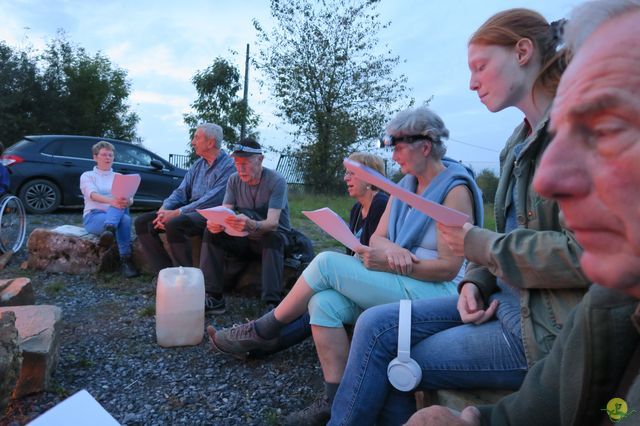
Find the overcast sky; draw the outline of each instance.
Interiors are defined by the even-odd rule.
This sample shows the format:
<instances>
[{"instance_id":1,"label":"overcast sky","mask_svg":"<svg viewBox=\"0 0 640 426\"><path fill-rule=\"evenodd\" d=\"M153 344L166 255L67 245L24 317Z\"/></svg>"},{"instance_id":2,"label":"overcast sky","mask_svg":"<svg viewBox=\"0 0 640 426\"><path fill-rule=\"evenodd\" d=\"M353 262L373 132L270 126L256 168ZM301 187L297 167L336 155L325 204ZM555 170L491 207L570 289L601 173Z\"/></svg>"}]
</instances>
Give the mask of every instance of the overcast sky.
<instances>
[{"instance_id":1,"label":"overcast sky","mask_svg":"<svg viewBox=\"0 0 640 426\"><path fill-rule=\"evenodd\" d=\"M190 79L197 71L205 69L219 55L236 62L243 75L245 46L249 42L252 52L257 52L256 34L251 22L255 17L266 29L272 25L268 0L221 1L107 0L0 0L0 39L14 47L33 46L40 49L62 28L71 42L85 48L91 54L101 51L116 65L126 70L132 83L131 106L141 119L137 129L146 147L166 158L169 153L184 153L189 131L181 119L197 96ZM549 21L565 17L578 0L540 0L535 2L496 0L383 0L378 9L384 19L392 21L387 30L378 30L381 43L404 60L398 71L407 75L413 96L419 104L433 95L431 107L441 115L450 131L448 155L471 165L478 171L486 167L497 169L498 153L515 126L522 120L522 114L513 108L494 114L488 112L468 87L469 73L466 61L466 46L470 34L493 13L512 7L531 7L543 14ZM274 114L268 92L255 83L256 72L250 71L250 104L262 117L259 129L261 143L283 148L292 141L284 126ZM272 156L268 162L273 166L275 160Z\"/></svg>"}]
</instances>

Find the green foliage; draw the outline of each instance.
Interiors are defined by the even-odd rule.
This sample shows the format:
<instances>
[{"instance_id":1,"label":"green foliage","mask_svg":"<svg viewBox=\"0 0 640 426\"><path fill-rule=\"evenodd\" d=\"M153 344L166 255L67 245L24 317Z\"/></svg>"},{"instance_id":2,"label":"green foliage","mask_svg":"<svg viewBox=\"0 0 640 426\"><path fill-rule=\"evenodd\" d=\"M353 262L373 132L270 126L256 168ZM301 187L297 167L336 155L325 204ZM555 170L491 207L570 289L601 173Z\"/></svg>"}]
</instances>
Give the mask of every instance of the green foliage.
<instances>
[{"instance_id":1,"label":"green foliage","mask_svg":"<svg viewBox=\"0 0 640 426\"><path fill-rule=\"evenodd\" d=\"M225 142L232 144L239 140L241 127L243 119L246 113L248 134L255 137L255 132L250 131L258 125L260 119L243 101L238 95L241 88L240 79L240 74L237 68L226 59L219 57L214 60L213 64L204 70L198 72L193 76L192 81L199 96L191 105L193 112L184 115L184 120L190 129L190 136L192 137L198 125L204 122L210 122L220 125L223 129ZM189 146L191 153L193 147Z\"/></svg>"},{"instance_id":2,"label":"green foliage","mask_svg":"<svg viewBox=\"0 0 640 426\"><path fill-rule=\"evenodd\" d=\"M498 185L499 179L492 170L488 169L484 169L477 175L476 180L477 184L481 189L483 193L483 198L485 203L493 203L494 201Z\"/></svg>"},{"instance_id":3,"label":"green foliage","mask_svg":"<svg viewBox=\"0 0 640 426\"><path fill-rule=\"evenodd\" d=\"M10 145L26 134L78 134L110 137L133 141L140 141L134 130L140 118L130 110L126 102L130 93L130 84L125 71L114 66L107 57L100 53L90 56L83 48L73 46L60 31L56 38L50 41L44 52L35 55L30 49L14 50L0 41L0 139Z\"/></svg>"},{"instance_id":4,"label":"green foliage","mask_svg":"<svg viewBox=\"0 0 640 426\"><path fill-rule=\"evenodd\" d=\"M287 1L271 0L271 12L276 25L272 31L264 30L258 21L254 21L261 49L256 63L266 77L276 101L279 115L296 129L295 135L301 145L288 150L292 153L302 155L306 162L303 169L306 184L314 187L317 192L326 192L339 187L342 170L342 159L362 146L364 141L377 137L384 122L393 111L397 100L406 98L406 75L394 77L394 70L400 58L391 56L389 52L377 55L379 41L376 35L379 28L385 28L390 23L381 23L376 8L379 0L295 0Z\"/></svg>"}]
</instances>

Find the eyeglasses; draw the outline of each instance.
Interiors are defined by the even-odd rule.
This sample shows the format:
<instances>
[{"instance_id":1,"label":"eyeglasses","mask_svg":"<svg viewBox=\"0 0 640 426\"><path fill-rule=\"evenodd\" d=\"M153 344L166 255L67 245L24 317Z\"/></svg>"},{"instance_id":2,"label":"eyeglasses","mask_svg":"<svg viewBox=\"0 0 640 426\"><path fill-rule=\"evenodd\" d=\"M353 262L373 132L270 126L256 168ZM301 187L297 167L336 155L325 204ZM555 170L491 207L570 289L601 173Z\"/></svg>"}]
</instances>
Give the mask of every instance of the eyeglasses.
<instances>
[{"instance_id":1,"label":"eyeglasses","mask_svg":"<svg viewBox=\"0 0 640 426\"><path fill-rule=\"evenodd\" d=\"M395 146L398 143L413 143L419 141L428 141L433 142L433 140L430 136L426 135L414 135L398 136L398 137L390 135L384 135L380 140L380 147L383 148L391 146Z\"/></svg>"},{"instance_id":2,"label":"eyeglasses","mask_svg":"<svg viewBox=\"0 0 640 426\"><path fill-rule=\"evenodd\" d=\"M105 153L103 152L104 153L100 153L96 156L100 157L105 158L112 158L114 157L114 153L112 152Z\"/></svg>"}]
</instances>

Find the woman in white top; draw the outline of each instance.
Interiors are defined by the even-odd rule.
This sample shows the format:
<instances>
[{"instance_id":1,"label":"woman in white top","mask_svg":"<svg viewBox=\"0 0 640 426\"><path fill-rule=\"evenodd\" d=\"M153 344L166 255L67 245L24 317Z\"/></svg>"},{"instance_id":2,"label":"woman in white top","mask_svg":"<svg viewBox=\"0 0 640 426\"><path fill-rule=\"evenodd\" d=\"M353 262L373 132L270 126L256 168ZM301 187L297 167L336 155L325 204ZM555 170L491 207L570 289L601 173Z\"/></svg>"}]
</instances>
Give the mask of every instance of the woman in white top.
<instances>
[{"instance_id":1,"label":"woman in white top","mask_svg":"<svg viewBox=\"0 0 640 426\"><path fill-rule=\"evenodd\" d=\"M111 190L115 174L111 167L114 160L115 147L110 143L105 141L101 141L92 146L92 152L96 165L91 171L84 172L80 178L80 188L83 195L85 205L83 215L83 223L87 232L100 236L99 245L109 247L116 240L122 263L122 274L128 278L138 276L138 271L132 261L131 236L131 219L127 209L134 200L121 197L116 198L112 196Z\"/></svg>"}]
</instances>

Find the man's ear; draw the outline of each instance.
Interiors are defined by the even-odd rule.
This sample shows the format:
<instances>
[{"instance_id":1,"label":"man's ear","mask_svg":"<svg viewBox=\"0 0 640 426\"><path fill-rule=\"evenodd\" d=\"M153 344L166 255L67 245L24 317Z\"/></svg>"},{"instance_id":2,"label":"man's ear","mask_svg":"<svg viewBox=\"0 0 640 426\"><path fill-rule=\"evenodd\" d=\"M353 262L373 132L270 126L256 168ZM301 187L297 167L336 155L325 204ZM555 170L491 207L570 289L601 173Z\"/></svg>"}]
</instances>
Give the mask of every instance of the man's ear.
<instances>
[{"instance_id":1,"label":"man's ear","mask_svg":"<svg viewBox=\"0 0 640 426\"><path fill-rule=\"evenodd\" d=\"M515 48L516 53L519 65L523 66L527 65L532 58L534 53L534 47L533 43L530 39L526 38L522 38L516 43Z\"/></svg>"}]
</instances>

